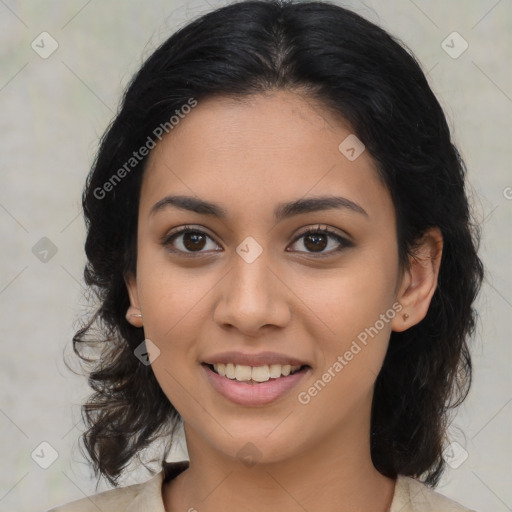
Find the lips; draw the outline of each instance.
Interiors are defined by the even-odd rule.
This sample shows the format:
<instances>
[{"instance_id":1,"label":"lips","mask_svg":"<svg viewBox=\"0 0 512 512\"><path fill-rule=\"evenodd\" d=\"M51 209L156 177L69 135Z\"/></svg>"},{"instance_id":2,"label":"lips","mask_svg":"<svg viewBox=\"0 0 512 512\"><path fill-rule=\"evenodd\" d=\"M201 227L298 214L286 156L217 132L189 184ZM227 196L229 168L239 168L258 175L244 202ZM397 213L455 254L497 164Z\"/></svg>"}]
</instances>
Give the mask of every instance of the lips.
<instances>
[{"instance_id":1,"label":"lips","mask_svg":"<svg viewBox=\"0 0 512 512\"><path fill-rule=\"evenodd\" d=\"M284 397L303 379L312 372L312 366L305 360L277 352L267 351L253 353L238 351L228 351L205 357L200 366L203 368L204 374L214 390L230 401L242 406L263 406Z\"/></svg>"},{"instance_id":2,"label":"lips","mask_svg":"<svg viewBox=\"0 0 512 512\"><path fill-rule=\"evenodd\" d=\"M310 366L307 361L298 359L295 357L275 352L268 351L251 354L251 353L236 351L229 351L205 357L203 363L208 365L221 364L226 364L230 363L236 365L248 366L255 367L277 365L285 366L288 365L292 367L299 366Z\"/></svg>"}]
</instances>

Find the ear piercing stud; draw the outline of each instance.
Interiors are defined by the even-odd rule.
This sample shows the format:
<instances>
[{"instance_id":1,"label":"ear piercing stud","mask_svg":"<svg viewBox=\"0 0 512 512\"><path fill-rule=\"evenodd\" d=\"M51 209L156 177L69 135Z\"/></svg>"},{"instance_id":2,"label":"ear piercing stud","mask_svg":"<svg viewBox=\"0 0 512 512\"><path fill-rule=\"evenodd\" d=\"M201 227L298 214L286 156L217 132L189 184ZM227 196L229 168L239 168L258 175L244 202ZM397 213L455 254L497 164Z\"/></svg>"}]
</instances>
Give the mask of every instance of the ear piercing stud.
<instances>
[{"instance_id":1,"label":"ear piercing stud","mask_svg":"<svg viewBox=\"0 0 512 512\"><path fill-rule=\"evenodd\" d=\"M409 318L409 314L405 313L403 316L404 321L405 321Z\"/></svg>"}]
</instances>

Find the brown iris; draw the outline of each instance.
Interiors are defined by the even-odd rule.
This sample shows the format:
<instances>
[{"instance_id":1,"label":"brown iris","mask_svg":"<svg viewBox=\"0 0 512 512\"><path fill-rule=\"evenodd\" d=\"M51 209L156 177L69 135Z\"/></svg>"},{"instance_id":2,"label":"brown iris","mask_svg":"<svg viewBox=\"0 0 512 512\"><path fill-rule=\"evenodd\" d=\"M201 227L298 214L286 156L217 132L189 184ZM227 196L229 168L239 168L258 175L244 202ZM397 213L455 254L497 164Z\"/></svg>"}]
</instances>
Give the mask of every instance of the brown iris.
<instances>
[{"instance_id":1,"label":"brown iris","mask_svg":"<svg viewBox=\"0 0 512 512\"><path fill-rule=\"evenodd\" d=\"M197 249L197 250L201 250L204 246L206 242L206 235L202 234L198 232L188 232L183 234L183 244L187 250L193 251Z\"/></svg>"},{"instance_id":2,"label":"brown iris","mask_svg":"<svg viewBox=\"0 0 512 512\"><path fill-rule=\"evenodd\" d=\"M327 243L327 235L316 233L312 233L314 234L309 234L304 237L304 244L307 249L313 251L311 252L322 251L326 247ZM308 240L313 242L308 244Z\"/></svg>"}]
</instances>

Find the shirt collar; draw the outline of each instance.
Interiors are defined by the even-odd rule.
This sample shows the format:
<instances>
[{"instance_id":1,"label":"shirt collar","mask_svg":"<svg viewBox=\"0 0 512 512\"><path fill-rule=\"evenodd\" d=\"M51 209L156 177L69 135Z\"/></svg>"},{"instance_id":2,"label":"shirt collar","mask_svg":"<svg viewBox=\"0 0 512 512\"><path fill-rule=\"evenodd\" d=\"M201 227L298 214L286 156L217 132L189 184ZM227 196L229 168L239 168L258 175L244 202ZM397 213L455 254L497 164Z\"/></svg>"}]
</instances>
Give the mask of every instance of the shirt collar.
<instances>
[{"instance_id":1,"label":"shirt collar","mask_svg":"<svg viewBox=\"0 0 512 512\"><path fill-rule=\"evenodd\" d=\"M174 462L164 462L162 471L157 474L141 486L139 491L133 499L125 512L139 512L142 510L147 510L153 512L166 512L163 501L162 488L163 484L174 478L189 467L189 460ZM423 486L418 485L414 480L403 475L398 475L396 481L394 493L389 512L408 512L415 509L410 508L416 496L421 493Z\"/></svg>"},{"instance_id":2,"label":"shirt collar","mask_svg":"<svg viewBox=\"0 0 512 512\"><path fill-rule=\"evenodd\" d=\"M143 510L154 512L166 512L163 501L162 490L163 483L168 481L174 478L183 471L188 468L189 462L185 460L177 462L164 462L163 470L150 479L141 486L139 491L126 509L126 512L139 512Z\"/></svg>"}]
</instances>

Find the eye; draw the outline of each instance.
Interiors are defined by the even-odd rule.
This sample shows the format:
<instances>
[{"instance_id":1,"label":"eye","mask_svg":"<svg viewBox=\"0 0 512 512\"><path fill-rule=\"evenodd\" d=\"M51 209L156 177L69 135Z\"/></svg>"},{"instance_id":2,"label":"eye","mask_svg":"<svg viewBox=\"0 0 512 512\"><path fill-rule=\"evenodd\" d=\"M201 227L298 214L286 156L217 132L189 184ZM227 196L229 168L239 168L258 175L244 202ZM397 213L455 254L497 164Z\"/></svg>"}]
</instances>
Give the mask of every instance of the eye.
<instances>
[{"instance_id":1,"label":"eye","mask_svg":"<svg viewBox=\"0 0 512 512\"><path fill-rule=\"evenodd\" d=\"M189 226L185 226L165 237L162 241L162 244L168 248L172 252L178 252L187 254L204 252L206 252L201 250L208 246L208 240L212 241L214 246L209 249L217 250L218 246L211 237L201 230L192 228Z\"/></svg>"},{"instance_id":2,"label":"eye","mask_svg":"<svg viewBox=\"0 0 512 512\"><path fill-rule=\"evenodd\" d=\"M306 246L307 251L298 251L301 252L308 252L309 254L313 254L317 253L321 256L339 252L347 247L353 246L353 243L344 237L326 227L319 227L308 230L300 235L295 239L294 244L303 239L302 243L305 248ZM335 247L330 249L331 250L324 251L325 247L333 246L329 242L334 240ZM336 242L338 245L336 248Z\"/></svg>"},{"instance_id":3,"label":"eye","mask_svg":"<svg viewBox=\"0 0 512 512\"><path fill-rule=\"evenodd\" d=\"M172 252L184 254L203 253L205 248L208 250L208 241L211 241L212 245L209 250L217 251L221 250L209 235L202 231L189 226L185 226L163 237L162 244ZM321 256L339 252L345 248L353 246L353 243L344 237L331 230L327 226L307 230L296 238L293 244L297 244L299 240L303 239L303 245L308 250L299 252L306 252L310 254L318 254ZM333 240L335 247L327 251L323 250L330 245Z\"/></svg>"}]
</instances>

